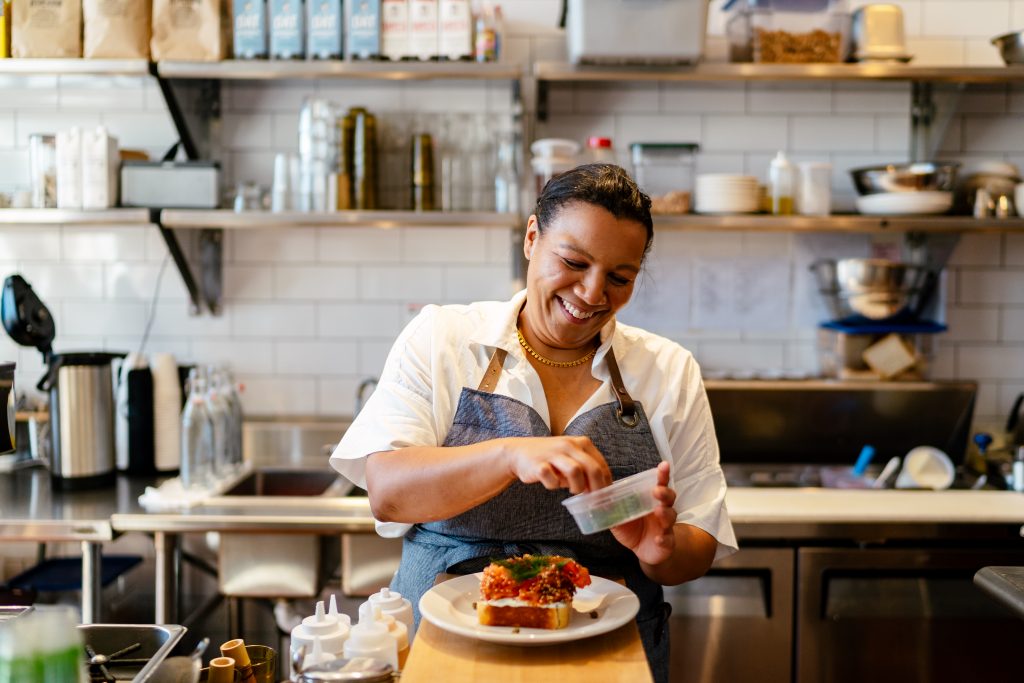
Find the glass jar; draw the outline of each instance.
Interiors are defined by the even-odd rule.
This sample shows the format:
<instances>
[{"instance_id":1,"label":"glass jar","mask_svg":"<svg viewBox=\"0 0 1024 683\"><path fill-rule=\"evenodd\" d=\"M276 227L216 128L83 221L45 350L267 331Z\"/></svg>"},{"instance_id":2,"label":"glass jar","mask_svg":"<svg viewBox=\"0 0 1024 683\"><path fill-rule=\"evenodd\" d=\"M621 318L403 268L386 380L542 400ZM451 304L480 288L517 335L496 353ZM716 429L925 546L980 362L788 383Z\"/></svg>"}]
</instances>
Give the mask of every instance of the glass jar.
<instances>
[{"instance_id":1,"label":"glass jar","mask_svg":"<svg viewBox=\"0 0 1024 683\"><path fill-rule=\"evenodd\" d=\"M631 148L633 172L636 183L652 198L652 213L686 213L690 211L695 172L696 156L700 146L694 143L632 143Z\"/></svg>"},{"instance_id":2,"label":"glass jar","mask_svg":"<svg viewBox=\"0 0 1024 683\"><path fill-rule=\"evenodd\" d=\"M32 196L31 207L36 208L57 208L56 167L56 136L49 134L32 134L29 138L30 182Z\"/></svg>"}]
</instances>

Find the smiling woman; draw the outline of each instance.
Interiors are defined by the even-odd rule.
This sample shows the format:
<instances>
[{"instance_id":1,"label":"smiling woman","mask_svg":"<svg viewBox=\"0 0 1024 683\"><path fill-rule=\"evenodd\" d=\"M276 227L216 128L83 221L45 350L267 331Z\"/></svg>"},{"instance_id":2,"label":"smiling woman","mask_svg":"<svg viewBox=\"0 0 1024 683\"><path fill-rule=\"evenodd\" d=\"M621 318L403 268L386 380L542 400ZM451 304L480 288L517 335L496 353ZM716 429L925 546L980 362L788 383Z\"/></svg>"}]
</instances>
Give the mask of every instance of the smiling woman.
<instances>
[{"instance_id":1,"label":"smiling woman","mask_svg":"<svg viewBox=\"0 0 1024 683\"><path fill-rule=\"evenodd\" d=\"M616 322L615 315L628 301L653 236L649 199L619 166L588 164L551 179L528 221L523 248L528 259L527 288L508 301L425 307L395 343L376 391L343 437L331 461L337 470L367 491L381 536L404 536L402 561L391 587L411 599L415 607L440 572L463 574L479 571L493 559L524 554L565 556L574 559L597 575L621 577L641 602L636 622L656 681L668 681L667 611L661 586L699 578L715 558L735 550L735 538L723 505L725 483L699 368L690 353L672 341ZM656 467L653 512L596 534L583 534L561 503L570 495L603 488L616 480Z\"/></svg>"}]
</instances>

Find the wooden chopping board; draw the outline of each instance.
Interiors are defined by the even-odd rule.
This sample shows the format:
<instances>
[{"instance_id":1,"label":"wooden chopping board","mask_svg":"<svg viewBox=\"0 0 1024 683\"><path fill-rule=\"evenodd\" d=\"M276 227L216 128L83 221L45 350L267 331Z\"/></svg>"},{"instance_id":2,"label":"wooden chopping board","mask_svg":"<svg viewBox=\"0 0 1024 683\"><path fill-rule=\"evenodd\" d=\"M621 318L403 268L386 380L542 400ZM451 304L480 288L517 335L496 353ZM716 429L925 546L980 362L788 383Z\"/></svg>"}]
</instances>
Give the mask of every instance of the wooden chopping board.
<instances>
[{"instance_id":1,"label":"wooden chopping board","mask_svg":"<svg viewBox=\"0 0 1024 683\"><path fill-rule=\"evenodd\" d=\"M595 680L611 683L651 683L652 679L635 622L631 621L614 631L584 639L544 646L526 647L496 644L456 634L442 629L423 619L420 623L401 677L402 683L435 683L440 680L450 683L475 683L499 681L503 683L536 683L540 681L556 681L560 683L591 683Z\"/></svg>"}]
</instances>

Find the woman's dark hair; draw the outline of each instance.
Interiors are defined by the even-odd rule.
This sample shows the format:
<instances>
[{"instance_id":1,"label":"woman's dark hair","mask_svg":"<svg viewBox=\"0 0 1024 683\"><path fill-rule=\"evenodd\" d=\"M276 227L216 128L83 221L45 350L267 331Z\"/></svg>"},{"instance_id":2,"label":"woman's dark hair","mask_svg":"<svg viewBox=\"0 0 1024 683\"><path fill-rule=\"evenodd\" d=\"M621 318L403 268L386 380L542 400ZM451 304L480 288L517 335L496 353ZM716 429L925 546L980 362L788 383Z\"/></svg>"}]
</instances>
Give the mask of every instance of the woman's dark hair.
<instances>
[{"instance_id":1,"label":"woman's dark hair","mask_svg":"<svg viewBox=\"0 0 1024 683\"><path fill-rule=\"evenodd\" d=\"M546 184L537 200L534 212L538 219L538 228L543 234L543 228L551 222L567 204L581 202L602 207L618 219L633 220L643 225L647 233L644 256L650 248L653 238L653 223L651 215L651 199L636 184L626 171L617 165L599 163L583 165L554 176Z\"/></svg>"}]
</instances>

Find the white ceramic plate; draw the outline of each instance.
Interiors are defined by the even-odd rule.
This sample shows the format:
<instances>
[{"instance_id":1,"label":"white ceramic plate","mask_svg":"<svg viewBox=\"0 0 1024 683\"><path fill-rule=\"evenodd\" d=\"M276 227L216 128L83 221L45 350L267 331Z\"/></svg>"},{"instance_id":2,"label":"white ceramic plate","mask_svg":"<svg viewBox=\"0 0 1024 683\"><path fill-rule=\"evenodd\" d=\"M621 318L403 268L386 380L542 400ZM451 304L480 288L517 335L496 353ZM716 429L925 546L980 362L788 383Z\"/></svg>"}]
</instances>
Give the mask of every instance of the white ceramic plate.
<instances>
[{"instance_id":1,"label":"white ceramic plate","mask_svg":"<svg viewBox=\"0 0 1024 683\"><path fill-rule=\"evenodd\" d=\"M858 211L863 214L880 215L906 215L941 214L949 211L953 203L952 192L922 191L920 192L902 192L880 193L857 197L856 203Z\"/></svg>"},{"instance_id":2,"label":"white ceramic plate","mask_svg":"<svg viewBox=\"0 0 1024 683\"><path fill-rule=\"evenodd\" d=\"M474 604L480 597L479 587L482 573L455 577L437 585L424 594L418 604L422 617L444 630L468 637L490 642L523 646L541 645L564 642L595 636L611 631L627 623L635 617L639 609L639 600L633 592L620 583L593 576L591 585L578 591L576 597L580 603L588 603L588 607L604 596L596 610L597 618L575 609L571 611L569 624L566 628L553 630L542 629L484 626L479 624Z\"/></svg>"}]
</instances>

